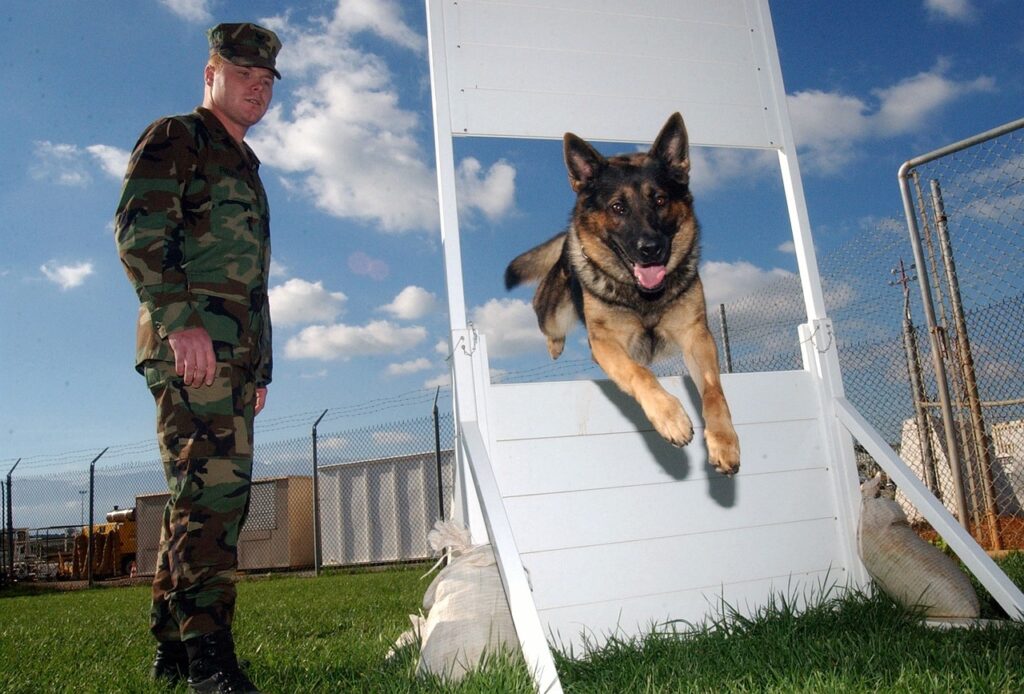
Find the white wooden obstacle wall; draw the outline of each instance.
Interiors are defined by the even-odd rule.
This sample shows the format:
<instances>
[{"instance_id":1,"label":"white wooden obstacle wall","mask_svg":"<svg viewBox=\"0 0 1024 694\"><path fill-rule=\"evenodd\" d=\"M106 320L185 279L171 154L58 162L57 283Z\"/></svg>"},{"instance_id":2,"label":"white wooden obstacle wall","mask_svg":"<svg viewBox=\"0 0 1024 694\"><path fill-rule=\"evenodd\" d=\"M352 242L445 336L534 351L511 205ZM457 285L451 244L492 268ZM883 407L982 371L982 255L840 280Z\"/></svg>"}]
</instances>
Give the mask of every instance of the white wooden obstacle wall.
<instances>
[{"instance_id":1,"label":"white wooden obstacle wall","mask_svg":"<svg viewBox=\"0 0 1024 694\"><path fill-rule=\"evenodd\" d=\"M757 609L771 592L807 598L826 585L863 586L868 579L854 549L859 494L850 428L894 478L911 474L844 400L832 327L825 313L767 0L427 0L439 190L453 350L452 361L460 459L460 506L476 540L493 543L524 653L541 691L561 691L547 643L578 654L586 641L599 646L609 635L629 636L717 616L724 602L745 613ZM456 199L452 135L560 139L567 130L593 141L650 142L670 113L682 112L693 145L771 149L778 153L808 318L799 332L804 358L803 371L722 376L741 442L743 467L736 478L726 479L708 467L697 403L688 379L663 379L695 419L695 441L681 451L664 444L632 401L607 380L493 386L489 381L485 339L466 320ZM1012 585L997 585L999 572L937 502L912 497L932 524L955 535L951 544L985 582L999 588L1004 605L1024 605ZM523 240L524 250L554 230Z\"/></svg>"}]
</instances>

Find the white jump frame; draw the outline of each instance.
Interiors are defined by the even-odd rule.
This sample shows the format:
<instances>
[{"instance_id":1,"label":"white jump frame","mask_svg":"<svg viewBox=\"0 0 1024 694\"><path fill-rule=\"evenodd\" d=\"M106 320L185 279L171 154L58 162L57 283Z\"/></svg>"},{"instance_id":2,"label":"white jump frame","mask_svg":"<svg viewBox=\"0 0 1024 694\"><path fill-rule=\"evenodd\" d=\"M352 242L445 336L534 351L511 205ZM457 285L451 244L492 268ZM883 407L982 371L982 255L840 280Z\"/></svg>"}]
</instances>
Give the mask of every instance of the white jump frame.
<instances>
[{"instance_id":1,"label":"white jump frame","mask_svg":"<svg viewBox=\"0 0 1024 694\"><path fill-rule=\"evenodd\" d=\"M541 692L561 692L545 628L534 596L551 594L536 583L546 579L524 569L524 556L517 545L537 539L510 517L512 499L505 497L496 470L509 446L503 424L493 419L485 340L466 319L452 136L559 138L568 129L592 140L639 142L652 137L669 113L680 109L687 121L692 144L772 149L778 154L807 316L799 331L807 389L818 445L814 453L823 459L836 527L834 555L844 564L850 586L867 586L868 577L857 556L855 540L860 498L852 440L856 436L1010 615L1024 615L1024 596L924 487L871 426L845 399L832 325L827 317L767 0L636 0L627 11L610 0L426 0L440 212L451 333L453 393L458 442L456 513L470 528L475 542L491 541L525 658ZM578 54L586 49L570 42L575 35L604 31L686 31L693 41L653 41L642 47L658 55L616 55L612 61L668 61L678 85L666 87L664 73L648 91L637 91L634 84L594 88L586 70L608 56L590 53L581 61ZM593 397L593 387L562 390ZM723 46L746 57L733 62ZM561 26L577 27L578 31L557 33ZM722 76L700 81L708 70ZM745 461L758 453L744 448ZM731 379L722 377L728 396ZM501 469L506 487L510 470Z\"/></svg>"}]
</instances>

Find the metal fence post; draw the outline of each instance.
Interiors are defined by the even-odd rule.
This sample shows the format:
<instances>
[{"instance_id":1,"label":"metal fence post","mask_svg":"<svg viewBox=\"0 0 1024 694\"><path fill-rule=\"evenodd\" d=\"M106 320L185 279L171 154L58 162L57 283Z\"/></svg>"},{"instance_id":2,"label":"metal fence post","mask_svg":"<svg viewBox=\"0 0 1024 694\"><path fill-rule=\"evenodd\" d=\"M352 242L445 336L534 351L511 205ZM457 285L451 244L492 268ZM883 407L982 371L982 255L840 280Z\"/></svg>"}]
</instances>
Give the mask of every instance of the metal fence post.
<instances>
[{"instance_id":1,"label":"metal fence post","mask_svg":"<svg viewBox=\"0 0 1024 694\"><path fill-rule=\"evenodd\" d=\"M6 585L8 578L7 569L7 517L6 486L0 483L0 585Z\"/></svg>"},{"instance_id":2,"label":"metal fence post","mask_svg":"<svg viewBox=\"0 0 1024 694\"><path fill-rule=\"evenodd\" d=\"M915 261L915 265L919 268L918 279L924 313L929 330L933 367L935 372L937 392L946 442L946 453L951 472L955 503L959 522L968 532L970 527L966 498L961 475L962 468L956 439L946 371L942 357L942 345L936 318L932 294L927 274L923 269L928 267L925 260L909 185L909 177L916 160L911 160L904 163L897 173L904 205L904 210Z\"/></svg>"},{"instance_id":3,"label":"metal fence post","mask_svg":"<svg viewBox=\"0 0 1024 694\"><path fill-rule=\"evenodd\" d=\"M973 356L969 338L947 221L940 185L937 180L930 180L931 195L936 229L947 282L956 335L958 363L962 376L971 419L971 426L982 487L981 494L986 511L986 517L993 550L1000 550L1002 546L998 525L992 469L992 458L981 407Z\"/></svg>"},{"instance_id":4,"label":"metal fence post","mask_svg":"<svg viewBox=\"0 0 1024 694\"><path fill-rule=\"evenodd\" d=\"M915 170L910 173L918 205L918 213L923 229L924 242L927 247L927 267L920 269L929 273L930 287L937 297L937 313L935 326L928 326L938 334L941 358L944 365L951 361L954 349L950 339L950 322L947 316L947 300L940 277L941 252L937 250L938 241L938 220L931 219L926 198L921 186L920 173ZM977 521L976 513L980 510L970 454L965 448L968 440L967 423L959 406L964 398L965 387L960 368L954 368L946 371L951 389L950 404L959 439L954 436L954 441L958 441L956 457L947 459L951 466L958 460L955 476L959 476L961 486L966 475L965 500L970 501L967 505L968 525L963 526L969 530L971 521Z\"/></svg>"},{"instance_id":5,"label":"metal fence post","mask_svg":"<svg viewBox=\"0 0 1024 694\"><path fill-rule=\"evenodd\" d=\"M7 519L8 541L8 557L9 579L13 582L15 578L14 569L14 537L13 514L12 509L13 505L12 488L12 476L15 469L22 459L20 457L12 467L8 473L6 478L7 500Z\"/></svg>"},{"instance_id":6,"label":"metal fence post","mask_svg":"<svg viewBox=\"0 0 1024 694\"><path fill-rule=\"evenodd\" d=\"M439 418L437 402L439 391L439 387L436 388L432 411L435 440L435 457L437 476L437 482L439 513L440 520L445 520L442 468L440 441Z\"/></svg>"},{"instance_id":7,"label":"metal fence post","mask_svg":"<svg viewBox=\"0 0 1024 694\"><path fill-rule=\"evenodd\" d=\"M312 429L312 478L313 510L314 556L314 575L319 577L322 559L321 552L322 552L319 505L318 474L318 459L317 426L329 410L325 409L313 424Z\"/></svg>"},{"instance_id":8,"label":"metal fence post","mask_svg":"<svg viewBox=\"0 0 1024 694\"><path fill-rule=\"evenodd\" d=\"M94 583L93 568L95 536L94 513L94 486L95 464L109 448L105 448L90 462L89 471L89 534L87 555L88 569L88 583L89 587L93 587Z\"/></svg>"},{"instance_id":9,"label":"metal fence post","mask_svg":"<svg viewBox=\"0 0 1024 694\"><path fill-rule=\"evenodd\" d=\"M723 349L725 364L725 373L733 373L733 368L731 350L726 315L725 304L719 304L719 318L721 326Z\"/></svg>"}]
</instances>

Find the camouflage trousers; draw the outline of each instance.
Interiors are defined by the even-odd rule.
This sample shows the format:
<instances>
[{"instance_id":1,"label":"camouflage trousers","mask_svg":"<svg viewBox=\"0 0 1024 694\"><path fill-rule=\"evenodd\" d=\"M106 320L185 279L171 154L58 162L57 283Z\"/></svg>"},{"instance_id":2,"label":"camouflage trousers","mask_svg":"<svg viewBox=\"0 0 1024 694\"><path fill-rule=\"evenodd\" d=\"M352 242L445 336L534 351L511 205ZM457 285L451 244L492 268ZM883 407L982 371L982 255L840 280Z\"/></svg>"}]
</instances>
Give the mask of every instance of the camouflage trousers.
<instances>
[{"instance_id":1,"label":"camouflage trousers","mask_svg":"<svg viewBox=\"0 0 1024 694\"><path fill-rule=\"evenodd\" d=\"M180 641L231 627L236 597L234 582L238 535L248 510L251 482L255 386L250 371L219 362L216 378L212 386L186 387L170 362L152 361L145 365L145 377L156 402L158 440L170 497L163 514L159 551L152 587L150 629L159 641Z\"/></svg>"}]
</instances>

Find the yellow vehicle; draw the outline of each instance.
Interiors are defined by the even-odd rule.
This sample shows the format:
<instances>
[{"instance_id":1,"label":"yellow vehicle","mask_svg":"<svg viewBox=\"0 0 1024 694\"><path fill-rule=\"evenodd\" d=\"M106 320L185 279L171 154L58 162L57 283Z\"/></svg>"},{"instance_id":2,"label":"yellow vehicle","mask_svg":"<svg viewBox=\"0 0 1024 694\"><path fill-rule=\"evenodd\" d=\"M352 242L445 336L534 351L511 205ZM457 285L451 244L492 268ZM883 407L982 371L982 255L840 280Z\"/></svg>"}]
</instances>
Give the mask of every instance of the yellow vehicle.
<instances>
[{"instance_id":1,"label":"yellow vehicle","mask_svg":"<svg viewBox=\"0 0 1024 694\"><path fill-rule=\"evenodd\" d=\"M94 537L93 554L93 578L109 578L133 575L135 566L137 542L136 533L135 508L121 509L115 506L113 510L106 515L106 523L93 526ZM85 579L88 575L88 553L90 530L89 526L84 526L74 540L74 545L70 565L61 558L60 565L60 574L75 579Z\"/></svg>"}]
</instances>

